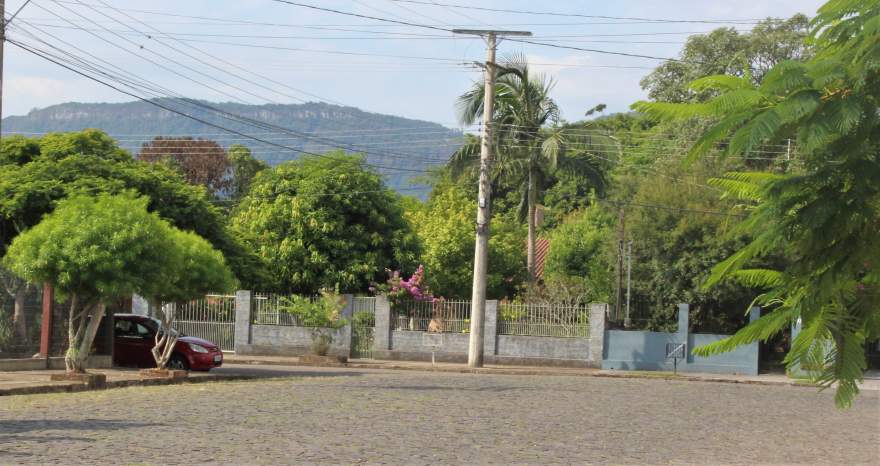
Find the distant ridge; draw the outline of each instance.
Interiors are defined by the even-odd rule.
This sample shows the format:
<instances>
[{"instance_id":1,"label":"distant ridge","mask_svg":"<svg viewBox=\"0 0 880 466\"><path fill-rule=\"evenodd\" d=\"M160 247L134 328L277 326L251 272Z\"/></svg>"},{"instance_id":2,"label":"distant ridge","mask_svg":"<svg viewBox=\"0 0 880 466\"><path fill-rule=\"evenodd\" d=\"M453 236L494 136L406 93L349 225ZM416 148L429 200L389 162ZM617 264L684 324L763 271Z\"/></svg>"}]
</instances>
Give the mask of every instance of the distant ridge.
<instances>
[{"instance_id":1,"label":"distant ridge","mask_svg":"<svg viewBox=\"0 0 880 466\"><path fill-rule=\"evenodd\" d=\"M321 103L254 105L204 102L223 111L288 129L298 133L308 133L309 138L258 128L203 112L197 116L218 125L304 151L321 153L340 148L368 153L368 163L380 166L422 171L449 158L462 140L462 133L436 123L362 111L358 108ZM190 136L216 140L225 147L237 143L250 147L256 156L273 165L297 158L297 153L232 134L141 101L124 103L85 103L69 102L31 111L26 115L3 118L3 134L19 134L76 131L88 128L98 128L117 138L121 146L136 154L142 144L157 136ZM420 173L389 170L379 170L386 175L389 186L411 195L423 195L425 189L414 189L410 179ZM180 108L179 104L169 99L156 99L169 107ZM195 113L188 107L187 113Z\"/></svg>"}]
</instances>

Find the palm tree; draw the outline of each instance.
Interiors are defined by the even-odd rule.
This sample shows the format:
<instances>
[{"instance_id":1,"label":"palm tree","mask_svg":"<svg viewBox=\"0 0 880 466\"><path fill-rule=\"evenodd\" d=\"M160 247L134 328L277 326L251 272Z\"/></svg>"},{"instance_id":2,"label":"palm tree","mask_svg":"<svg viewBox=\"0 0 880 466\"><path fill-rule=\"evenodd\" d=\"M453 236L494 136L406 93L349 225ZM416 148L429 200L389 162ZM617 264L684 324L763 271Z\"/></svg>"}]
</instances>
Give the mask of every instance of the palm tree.
<instances>
[{"instance_id":1,"label":"palm tree","mask_svg":"<svg viewBox=\"0 0 880 466\"><path fill-rule=\"evenodd\" d=\"M496 188L502 179L508 184L520 186L521 198L519 213L521 221L524 216L528 221L527 266L529 281L535 282L536 213L539 196L557 171L561 170L587 177L600 192L604 187L604 176L591 149L597 147L615 147L614 143L608 143L599 135L596 140L578 137L559 125L559 108L550 95L554 83L552 79L530 73L527 62L522 55L516 55L502 61L497 75L492 123L494 127L492 185ZM482 116L484 100L483 83L475 82L472 88L458 98L459 120L464 124L473 124ZM457 176L478 166L480 149L480 141L471 136L453 156L450 163L451 172Z\"/></svg>"}]
</instances>

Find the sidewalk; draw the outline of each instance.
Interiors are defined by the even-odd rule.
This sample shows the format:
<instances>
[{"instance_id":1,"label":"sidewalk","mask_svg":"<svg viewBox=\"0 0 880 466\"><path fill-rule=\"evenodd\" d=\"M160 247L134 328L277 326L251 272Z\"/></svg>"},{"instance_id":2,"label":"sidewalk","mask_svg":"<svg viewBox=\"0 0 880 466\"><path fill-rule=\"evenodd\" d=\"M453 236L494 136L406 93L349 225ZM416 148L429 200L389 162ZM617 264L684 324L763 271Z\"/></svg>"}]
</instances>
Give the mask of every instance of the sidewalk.
<instances>
[{"instance_id":1,"label":"sidewalk","mask_svg":"<svg viewBox=\"0 0 880 466\"><path fill-rule=\"evenodd\" d=\"M85 391L90 389L85 384L73 381L50 381L51 374L63 374L65 370L28 370L26 371L0 371L0 396L47 393ZM234 375L222 375L207 373L191 372L188 378L175 380L161 379L141 379L137 369L95 369L88 372L105 374L107 379L104 388L114 388L130 386L164 385L182 383L192 383L249 379L253 377Z\"/></svg>"},{"instance_id":2,"label":"sidewalk","mask_svg":"<svg viewBox=\"0 0 880 466\"><path fill-rule=\"evenodd\" d=\"M403 370L445 372L516 375L568 376L623 378L643 378L667 380L764 385L778 385L816 388L812 384L800 380L792 379L782 374L763 374L755 376L696 373L679 373L675 375L670 372L630 371L617 371L586 368L574 368L496 365L488 365L478 369L470 369L463 364L439 363L433 365L429 362L355 359L340 367L364 369ZM279 365L288 366L307 366L294 357L226 355L225 364ZM880 373L868 373L860 389L880 391Z\"/></svg>"}]
</instances>

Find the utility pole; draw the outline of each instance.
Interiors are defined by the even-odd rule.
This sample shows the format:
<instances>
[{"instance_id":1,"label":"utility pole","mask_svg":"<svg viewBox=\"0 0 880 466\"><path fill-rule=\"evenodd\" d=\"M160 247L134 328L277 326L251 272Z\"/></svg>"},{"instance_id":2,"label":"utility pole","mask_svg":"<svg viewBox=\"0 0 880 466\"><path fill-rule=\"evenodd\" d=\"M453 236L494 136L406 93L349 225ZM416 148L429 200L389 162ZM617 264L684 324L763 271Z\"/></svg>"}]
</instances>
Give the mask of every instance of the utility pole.
<instances>
[{"instance_id":1,"label":"utility pole","mask_svg":"<svg viewBox=\"0 0 880 466\"><path fill-rule=\"evenodd\" d=\"M5 0L0 0L0 138L2 138L2 124L3 84L3 76L4 52L6 37L7 27L17 16L32 0L26 0L12 15L8 20L6 20L5 11Z\"/></svg>"},{"instance_id":2,"label":"utility pole","mask_svg":"<svg viewBox=\"0 0 880 466\"><path fill-rule=\"evenodd\" d=\"M623 204L620 204L618 214L618 226L617 230L618 248L618 252L616 276L615 308L614 319L618 323L621 315L623 296L623 280L625 228L625 210Z\"/></svg>"},{"instance_id":3,"label":"utility pole","mask_svg":"<svg viewBox=\"0 0 880 466\"><path fill-rule=\"evenodd\" d=\"M475 248L468 363L469 368L483 367L484 329L488 260L489 223L491 218L490 205L490 186L489 179L492 156L492 144L494 100L496 69L495 59L498 36L531 36L530 32L522 31L481 30L457 29L452 32L458 34L478 35L487 39L487 60L484 71L483 132L482 131L476 227L476 241Z\"/></svg>"},{"instance_id":4,"label":"utility pole","mask_svg":"<svg viewBox=\"0 0 880 466\"><path fill-rule=\"evenodd\" d=\"M624 321L624 328L631 328L630 308L631 294L631 276L632 254L632 250L633 240L628 241L627 254L627 278L626 301L626 309Z\"/></svg>"},{"instance_id":5,"label":"utility pole","mask_svg":"<svg viewBox=\"0 0 880 466\"><path fill-rule=\"evenodd\" d=\"M4 52L6 37L6 29L7 23L5 15L5 0L0 0L0 138L2 138L2 120L3 112L2 114L3 94L3 74Z\"/></svg>"}]
</instances>

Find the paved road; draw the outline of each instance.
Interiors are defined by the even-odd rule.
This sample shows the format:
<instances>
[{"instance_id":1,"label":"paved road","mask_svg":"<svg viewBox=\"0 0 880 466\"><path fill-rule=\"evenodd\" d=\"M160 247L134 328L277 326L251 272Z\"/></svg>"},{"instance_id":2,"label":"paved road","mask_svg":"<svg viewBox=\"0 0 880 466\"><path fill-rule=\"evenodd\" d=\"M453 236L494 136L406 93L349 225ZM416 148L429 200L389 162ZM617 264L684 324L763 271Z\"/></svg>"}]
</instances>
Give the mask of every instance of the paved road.
<instances>
[{"instance_id":1,"label":"paved road","mask_svg":"<svg viewBox=\"0 0 880 466\"><path fill-rule=\"evenodd\" d=\"M807 388L561 376L547 377L269 367L229 368L224 371L258 371L298 377L239 382L119 389L97 392L0 398L0 463L85 463L96 464L167 463L535 463L799 463L880 464L880 392L866 392L849 412L836 412L830 395Z\"/></svg>"}]
</instances>

